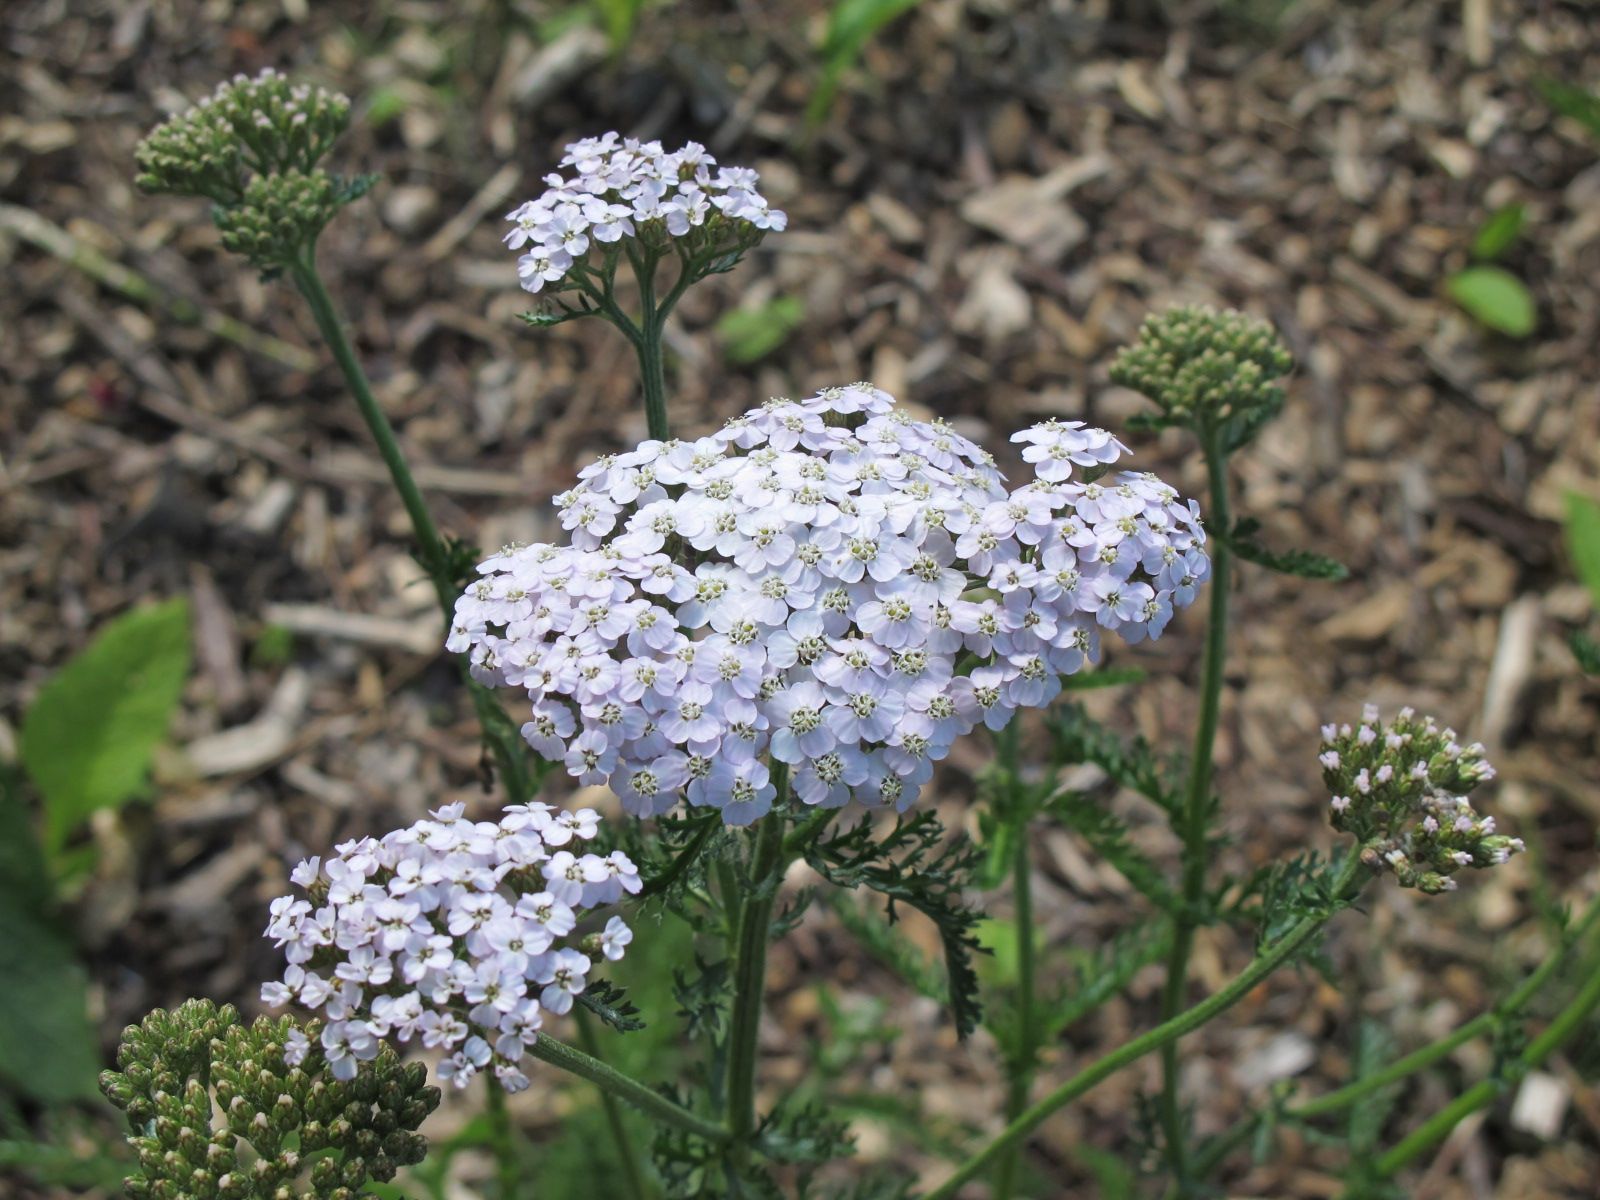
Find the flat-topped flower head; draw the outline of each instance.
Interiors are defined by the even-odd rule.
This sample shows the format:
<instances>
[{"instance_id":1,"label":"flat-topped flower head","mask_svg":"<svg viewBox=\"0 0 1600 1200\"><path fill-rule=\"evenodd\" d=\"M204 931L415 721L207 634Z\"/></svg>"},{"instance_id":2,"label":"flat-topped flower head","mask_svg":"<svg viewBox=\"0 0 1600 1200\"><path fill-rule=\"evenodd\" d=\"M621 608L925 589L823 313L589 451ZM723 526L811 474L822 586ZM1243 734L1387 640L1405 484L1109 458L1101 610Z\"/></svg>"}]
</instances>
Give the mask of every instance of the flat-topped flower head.
<instances>
[{"instance_id":1,"label":"flat-topped flower head","mask_svg":"<svg viewBox=\"0 0 1600 1200\"><path fill-rule=\"evenodd\" d=\"M509 248L522 252L518 265L522 287L531 292L560 291L581 281L588 264L614 263L627 242L642 243L652 254L674 248L687 272L708 273L757 244L767 232L784 230L787 215L771 206L758 189L759 175L749 168L720 167L704 147L692 142L670 153L657 141L643 142L612 132L568 145L560 166L567 170L545 176L546 191L506 214L511 227L504 239Z\"/></svg>"},{"instance_id":2,"label":"flat-topped flower head","mask_svg":"<svg viewBox=\"0 0 1600 1200\"><path fill-rule=\"evenodd\" d=\"M1045 422L1016 436L1039 477L1009 491L987 452L942 422L915 422L882 391L860 382L800 401L776 399L696 441L652 441L587 466L558 502L568 544L512 547L488 558L458 604L448 646L469 653L481 681L526 689L533 706L522 733L534 749L585 783L608 783L635 815L659 815L682 803L719 809L728 824L748 824L770 811L784 783L804 804L909 807L956 739L981 724L1000 730L1021 707L1046 705L1061 689L1060 678L1095 663L1104 632L1132 642L1160 635L1175 609L1191 602L1209 567L1197 508L1151 474L1110 470L1126 450L1110 433L1074 422Z\"/></svg>"},{"instance_id":3,"label":"flat-topped flower head","mask_svg":"<svg viewBox=\"0 0 1600 1200\"><path fill-rule=\"evenodd\" d=\"M1480 817L1473 809L1467 794L1495 775L1480 744L1461 746L1453 731L1404 707L1392 722L1384 724L1376 707L1368 704L1358 725L1324 725L1320 760L1331 796L1331 817L1334 828L1354 834L1364 846L1363 856L1373 867L1393 873L1401 885L1433 893L1455 889L1454 874L1464 868L1486 868L1502 863L1524 848L1521 840L1496 833L1494 817Z\"/></svg>"},{"instance_id":4,"label":"flat-topped flower head","mask_svg":"<svg viewBox=\"0 0 1600 1200\"><path fill-rule=\"evenodd\" d=\"M605 857L573 849L598 834L598 816L590 809L567 813L538 803L508 807L499 823L466 820L461 805L446 806L404 830L342 844L333 858L307 860L290 877L306 895L274 900L266 934L284 949L288 965L281 980L263 985L262 999L273 1006L293 1001L323 1014L319 1045L336 1078L348 1078L391 1037L442 1051L438 1074L459 1088L490 1067L510 1091L529 1086L519 1064L547 1014L566 1014L583 991L594 953L620 959L632 934L616 916L602 930L574 939L584 911L641 890L634 864L619 850Z\"/></svg>"}]
</instances>

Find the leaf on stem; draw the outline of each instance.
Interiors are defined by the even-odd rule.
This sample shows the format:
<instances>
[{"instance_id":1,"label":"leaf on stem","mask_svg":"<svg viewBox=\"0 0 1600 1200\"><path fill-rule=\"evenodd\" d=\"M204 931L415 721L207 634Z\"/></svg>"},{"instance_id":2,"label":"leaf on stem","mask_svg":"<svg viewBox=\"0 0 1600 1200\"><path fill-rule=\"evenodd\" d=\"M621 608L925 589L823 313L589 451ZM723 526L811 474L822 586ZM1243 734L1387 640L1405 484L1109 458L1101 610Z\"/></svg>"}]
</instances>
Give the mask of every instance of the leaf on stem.
<instances>
[{"instance_id":1,"label":"leaf on stem","mask_svg":"<svg viewBox=\"0 0 1600 1200\"><path fill-rule=\"evenodd\" d=\"M592 979L587 982L585 990L577 995L577 1001L607 1025L621 1033L635 1032L646 1028L646 1023L638 1018L640 1010L628 1000L625 990L607 979Z\"/></svg>"},{"instance_id":2,"label":"leaf on stem","mask_svg":"<svg viewBox=\"0 0 1600 1200\"><path fill-rule=\"evenodd\" d=\"M981 916L961 899L980 854L964 837L944 842L945 829L934 813L926 811L901 819L879 839L870 817L830 838L812 843L804 854L809 865L832 884L847 889L865 887L887 898L889 922L895 921L897 904L904 903L929 918L937 928L946 960L948 1000L958 1034L963 1038L976 1029L981 1017L978 979L972 964L973 955L981 950L974 933Z\"/></svg>"},{"instance_id":3,"label":"leaf on stem","mask_svg":"<svg viewBox=\"0 0 1600 1200\"><path fill-rule=\"evenodd\" d=\"M1070 952L1072 973L1053 999L1039 1003L1043 1029L1042 1043L1049 1043L1125 989L1142 968L1165 957L1170 945L1170 927L1166 922L1143 921L1116 935L1107 946Z\"/></svg>"},{"instance_id":4,"label":"leaf on stem","mask_svg":"<svg viewBox=\"0 0 1600 1200\"><path fill-rule=\"evenodd\" d=\"M1093 851L1117 870L1138 891L1158 907L1167 912L1173 912L1179 902L1165 881L1163 870L1133 844L1127 824L1102 805L1088 799L1081 792L1065 791L1050 798L1042 809L1085 840Z\"/></svg>"},{"instance_id":5,"label":"leaf on stem","mask_svg":"<svg viewBox=\"0 0 1600 1200\"><path fill-rule=\"evenodd\" d=\"M1055 767L1087 763L1098 765L1117 783L1144 796L1172 815L1181 811L1181 790L1186 768L1181 756L1158 756L1148 740L1140 735L1125 741L1087 714L1080 704L1061 705L1051 713L1048 726L1052 741L1052 756Z\"/></svg>"},{"instance_id":6,"label":"leaf on stem","mask_svg":"<svg viewBox=\"0 0 1600 1200\"><path fill-rule=\"evenodd\" d=\"M1347 578L1349 573L1345 566L1332 558L1305 550L1273 551L1255 539L1261 528L1259 522L1251 518L1242 518L1226 534L1227 543L1241 559L1280 573L1304 578L1338 581Z\"/></svg>"}]
</instances>

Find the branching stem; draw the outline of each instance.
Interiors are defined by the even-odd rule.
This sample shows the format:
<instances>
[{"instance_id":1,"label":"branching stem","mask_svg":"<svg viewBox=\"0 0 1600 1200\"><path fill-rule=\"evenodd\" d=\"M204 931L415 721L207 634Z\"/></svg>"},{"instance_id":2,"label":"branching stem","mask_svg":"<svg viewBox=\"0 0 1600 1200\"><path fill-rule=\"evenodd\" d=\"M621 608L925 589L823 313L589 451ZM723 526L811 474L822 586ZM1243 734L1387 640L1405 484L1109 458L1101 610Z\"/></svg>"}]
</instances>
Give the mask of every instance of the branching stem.
<instances>
[{"instance_id":1,"label":"branching stem","mask_svg":"<svg viewBox=\"0 0 1600 1200\"><path fill-rule=\"evenodd\" d=\"M1020 1114L984 1148L966 1160L950 1178L927 1194L924 1200L951 1200L965 1183L988 1170L1009 1148L1021 1142L1045 1119L1139 1058L1172 1044L1236 1004L1265 979L1296 956L1359 889L1357 884L1362 868L1358 854L1349 855L1332 891L1337 901L1325 912L1299 920L1282 938L1260 954L1227 985L1203 1001L1097 1060Z\"/></svg>"}]
</instances>

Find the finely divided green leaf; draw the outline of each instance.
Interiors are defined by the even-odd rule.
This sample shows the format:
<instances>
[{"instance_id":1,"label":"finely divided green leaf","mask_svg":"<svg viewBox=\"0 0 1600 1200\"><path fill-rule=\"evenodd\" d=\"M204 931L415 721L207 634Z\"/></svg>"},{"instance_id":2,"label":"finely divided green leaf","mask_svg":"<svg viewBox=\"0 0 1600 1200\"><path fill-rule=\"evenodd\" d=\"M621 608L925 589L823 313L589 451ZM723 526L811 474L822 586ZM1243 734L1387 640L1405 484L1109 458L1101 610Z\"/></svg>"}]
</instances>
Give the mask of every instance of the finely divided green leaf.
<instances>
[{"instance_id":1,"label":"finely divided green leaf","mask_svg":"<svg viewBox=\"0 0 1600 1200\"><path fill-rule=\"evenodd\" d=\"M870 818L832 837L812 843L805 851L806 862L829 882L846 889L866 887L888 899L888 918L893 922L898 904L906 904L930 919L937 927L945 957L951 1013L959 1035L964 1037L976 1028L982 1016L972 955L981 949L974 934L980 915L964 903L962 894L971 879L979 853L965 838L944 841L944 830L936 814L926 811L902 819L880 835Z\"/></svg>"},{"instance_id":2,"label":"finely divided green leaf","mask_svg":"<svg viewBox=\"0 0 1600 1200\"><path fill-rule=\"evenodd\" d=\"M190 665L189 617L187 601L180 599L124 613L105 628L84 652L71 661L45 685L23 719L21 760L45 801L45 848L58 852L74 829L97 809L119 807L143 792L153 750L166 734Z\"/></svg>"},{"instance_id":3,"label":"finely divided green leaf","mask_svg":"<svg viewBox=\"0 0 1600 1200\"><path fill-rule=\"evenodd\" d=\"M1576 492L1569 492L1566 497L1565 535L1568 549L1578 578L1590 592L1596 610L1600 612L1600 503Z\"/></svg>"},{"instance_id":4,"label":"finely divided green leaf","mask_svg":"<svg viewBox=\"0 0 1600 1200\"><path fill-rule=\"evenodd\" d=\"M1117 869L1134 888L1162 909L1171 911L1176 902L1160 867L1132 844L1128 826L1117 816L1080 793L1068 791L1054 796L1046 805L1044 811L1081 836L1096 854Z\"/></svg>"},{"instance_id":5,"label":"finely divided green leaf","mask_svg":"<svg viewBox=\"0 0 1600 1200\"><path fill-rule=\"evenodd\" d=\"M1449 294L1465 311L1489 328L1512 337L1526 337L1534 331L1537 321L1536 310L1532 296L1520 279L1500 267L1481 265L1468 268L1450 277L1446 285Z\"/></svg>"},{"instance_id":6,"label":"finely divided green leaf","mask_svg":"<svg viewBox=\"0 0 1600 1200\"><path fill-rule=\"evenodd\" d=\"M1338 581L1348 577L1348 570L1344 565L1329 557L1305 550L1275 551L1261 544L1255 537L1260 527L1258 522L1247 518L1237 522L1227 536L1228 544L1241 559L1277 572L1304 578Z\"/></svg>"}]
</instances>

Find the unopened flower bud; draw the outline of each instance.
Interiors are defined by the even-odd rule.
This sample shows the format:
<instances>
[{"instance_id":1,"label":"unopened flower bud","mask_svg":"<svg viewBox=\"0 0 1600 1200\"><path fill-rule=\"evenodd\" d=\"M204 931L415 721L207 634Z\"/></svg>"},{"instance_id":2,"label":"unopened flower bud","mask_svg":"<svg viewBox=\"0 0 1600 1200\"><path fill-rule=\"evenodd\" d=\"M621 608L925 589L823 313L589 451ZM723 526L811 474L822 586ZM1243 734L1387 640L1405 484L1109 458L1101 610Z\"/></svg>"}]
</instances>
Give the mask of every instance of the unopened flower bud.
<instances>
[{"instance_id":1,"label":"unopened flower bud","mask_svg":"<svg viewBox=\"0 0 1600 1200\"><path fill-rule=\"evenodd\" d=\"M1455 889L1454 873L1469 867L1480 869L1501 864L1523 848L1520 840L1498 835L1493 817L1478 817L1465 794L1493 775L1481 745L1460 746L1453 731L1406 709L1385 729L1374 706L1367 706L1360 728L1352 734L1349 726L1325 726L1319 760L1331 795L1331 820L1336 829L1354 834L1363 843L1362 860L1371 868L1392 873L1399 884L1433 894Z\"/></svg>"}]
</instances>

